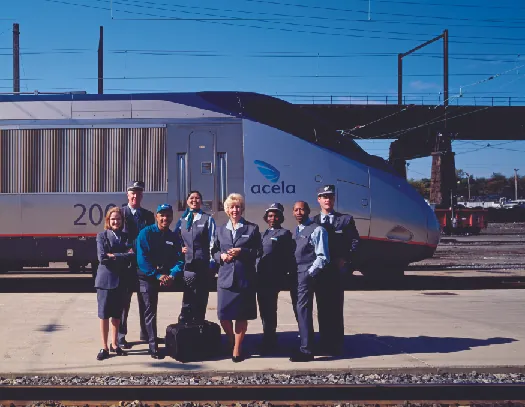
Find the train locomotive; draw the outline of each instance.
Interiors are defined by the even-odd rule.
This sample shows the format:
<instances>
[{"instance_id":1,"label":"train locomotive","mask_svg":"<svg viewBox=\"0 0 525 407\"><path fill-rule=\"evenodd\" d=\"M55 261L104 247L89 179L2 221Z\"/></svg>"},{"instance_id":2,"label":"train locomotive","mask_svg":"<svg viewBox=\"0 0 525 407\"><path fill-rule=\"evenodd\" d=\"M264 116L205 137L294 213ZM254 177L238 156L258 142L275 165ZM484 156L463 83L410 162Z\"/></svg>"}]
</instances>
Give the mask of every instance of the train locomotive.
<instances>
[{"instance_id":1,"label":"train locomotive","mask_svg":"<svg viewBox=\"0 0 525 407\"><path fill-rule=\"evenodd\" d=\"M96 268L95 235L102 229L105 212L111 207L126 204L126 185L132 180L143 180L146 186L143 205L152 211L158 203L169 202L181 214L185 207L185 196L189 190L200 190L204 197L203 208L213 214L219 225L227 219L222 204L230 192L241 192L246 198L246 218L266 228L261 215L271 202L279 201L286 207L284 227L294 229L292 206L296 200L309 201L315 215L317 206L315 190L321 184L334 184L336 188L336 209L354 216L362 241L355 263L356 269L372 277L401 276L408 264L432 256L439 242L440 230L434 213L419 194L382 159L367 153L351 139L293 105L276 98L254 93L232 92L200 92L192 93L88 95L80 94L0 96L0 271L27 266L46 266L51 262L67 262L73 271L90 263Z\"/></svg>"}]
</instances>

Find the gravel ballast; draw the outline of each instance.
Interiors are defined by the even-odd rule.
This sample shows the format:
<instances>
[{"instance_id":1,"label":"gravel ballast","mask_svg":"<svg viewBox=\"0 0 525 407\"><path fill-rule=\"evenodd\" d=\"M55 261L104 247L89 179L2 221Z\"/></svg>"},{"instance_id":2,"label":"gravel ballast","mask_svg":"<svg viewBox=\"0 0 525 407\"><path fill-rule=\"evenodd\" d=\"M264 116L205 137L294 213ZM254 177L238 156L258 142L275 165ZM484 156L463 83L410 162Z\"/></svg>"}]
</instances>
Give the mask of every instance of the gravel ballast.
<instances>
[{"instance_id":1,"label":"gravel ballast","mask_svg":"<svg viewBox=\"0 0 525 407\"><path fill-rule=\"evenodd\" d=\"M344 384L453 384L476 384L505 383L510 384L525 383L525 373L478 373L473 371L468 373L392 374L388 373L368 374L335 373L319 374L314 373L306 374L277 374L263 373L239 375L235 374L225 375L113 375L87 376L38 376L0 377L0 385L18 386L108 386L131 385L144 386L185 385L206 386L229 385L301 385Z\"/></svg>"}]
</instances>

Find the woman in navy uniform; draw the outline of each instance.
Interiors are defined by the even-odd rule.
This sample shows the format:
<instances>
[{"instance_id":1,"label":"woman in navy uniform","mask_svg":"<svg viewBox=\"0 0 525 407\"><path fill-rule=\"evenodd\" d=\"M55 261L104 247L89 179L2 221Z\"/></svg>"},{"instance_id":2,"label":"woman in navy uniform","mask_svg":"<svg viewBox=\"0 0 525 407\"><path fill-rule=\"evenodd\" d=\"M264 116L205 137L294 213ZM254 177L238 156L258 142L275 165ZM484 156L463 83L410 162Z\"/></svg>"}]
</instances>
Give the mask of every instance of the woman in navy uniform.
<instances>
[{"instance_id":1,"label":"woman in navy uniform","mask_svg":"<svg viewBox=\"0 0 525 407\"><path fill-rule=\"evenodd\" d=\"M110 350L120 356L127 354L118 346L118 333L120 320L125 303L126 292L125 273L130 272L129 264L134 254L128 242L127 234L122 232L123 224L123 215L121 209L113 206L107 213L105 219L105 230L97 235L97 252L99 265L95 281L95 287L97 291L98 315L100 319L100 325L103 347L97 355L97 360L103 360L109 357ZM111 318L112 331L110 348L108 350L109 318Z\"/></svg>"},{"instance_id":2,"label":"woman in navy uniform","mask_svg":"<svg viewBox=\"0 0 525 407\"><path fill-rule=\"evenodd\" d=\"M258 226L245 220L242 216L245 207L244 198L239 194L229 194L224 203L224 209L230 220L224 225L218 227L215 243L212 252L216 262L220 264L217 284L218 308L218 318L228 338L230 346L233 350L232 358L233 362L240 362L245 359L241 355L242 342L246 333L248 322L257 318L256 292L255 285L256 271L255 262L261 250L261 238ZM231 321L235 319L235 327Z\"/></svg>"},{"instance_id":3,"label":"woman in navy uniform","mask_svg":"<svg viewBox=\"0 0 525 407\"><path fill-rule=\"evenodd\" d=\"M262 252L257 261L257 297L263 328L263 339L261 352L265 354L275 349L277 344L276 328L277 324L277 309L278 295L287 278L296 275L296 265L294 253L294 242L291 232L281 226L284 220L284 207L279 203L273 203L265 212L263 219L267 222L269 227L262 236Z\"/></svg>"},{"instance_id":4,"label":"woman in navy uniform","mask_svg":"<svg viewBox=\"0 0 525 407\"><path fill-rule=\"evenodd\" d=\"M215 262L210 254L214 243L216 227L213 217L201 210L202 196L199 191L191 191L186 198L188 207L176 225L174 230L180 237L183 244L182 252L185 256L185 262L183 278L184 282L184 291L179 322L204 322L208 301L211 270L214 270Z\"/></svg>"}]
</instances>

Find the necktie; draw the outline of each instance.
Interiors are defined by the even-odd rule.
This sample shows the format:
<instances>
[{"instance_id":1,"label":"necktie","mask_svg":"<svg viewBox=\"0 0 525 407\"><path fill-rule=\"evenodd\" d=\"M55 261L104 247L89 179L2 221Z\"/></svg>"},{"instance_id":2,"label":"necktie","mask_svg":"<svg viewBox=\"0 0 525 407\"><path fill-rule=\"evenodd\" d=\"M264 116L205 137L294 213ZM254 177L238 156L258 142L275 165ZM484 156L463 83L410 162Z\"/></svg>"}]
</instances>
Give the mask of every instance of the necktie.
<instances>
[{"instance_id":1,"label":"necktie","mask_svg":"<svg viewBox=\"0 0 525 407\"><path fill-rule=\"evenodd\" d=\"M189 231L192 225L194 218L194 211L188 208L187 208L183 214L182 217L183 219L187 217L187 222L186 226L188 231Z\"/></svg>"},{"instance_id":2,"label":"necktie","mask_svg":"<svg viewBox=\"0 0 525 407\"><path fill-rule=\"evenodd\" d=\"M329 215L325 215L323 220L322 223L323 226L330 226L330 220Z\"/></svg>"}]
</instances>

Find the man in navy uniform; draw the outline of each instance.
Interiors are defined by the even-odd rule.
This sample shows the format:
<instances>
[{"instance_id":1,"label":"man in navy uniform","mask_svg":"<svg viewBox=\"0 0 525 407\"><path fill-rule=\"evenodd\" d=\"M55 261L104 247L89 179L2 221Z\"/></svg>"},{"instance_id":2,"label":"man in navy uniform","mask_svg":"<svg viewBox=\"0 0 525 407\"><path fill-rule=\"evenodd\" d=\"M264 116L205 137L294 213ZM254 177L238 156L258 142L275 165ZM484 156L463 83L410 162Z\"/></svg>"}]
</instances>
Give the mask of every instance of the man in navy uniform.
<instances>
[{"instance_id":1,"label":"man in navy uniform","mask_svg":"<svg viewBox=\"0 0 525 407\"><path fill-rule=\"evenodd\" d=\"M295 255L297 266L297 294L296 307L301 343L299 351L292 355L290 359L293 362L306 362L314 359L313 348L314 333L313 324L313 298L315 293L319 308L320 291L322 279L322 274L326 271L326 267L330 260L328 248L328 234L326 230L313 222L309 217L310 211L308 203L301 201L294 203L293 214L298 223L294 236L295 244Z\"/></svg>"},{"instance_id":2,"label":"man in navy uniform","mask_svg":"<svg viewBox=\"0 0 525 407\"><path fill-rule=\"evenodd\" d=\"M139 281L139 290L138 295L144 306L144 318L149 346L149 352L152 358L157 359L163 358L158 352L157 341L157 311L159 288L163 286L169 287L173 282L176 274L183 270L183 264L180 240L176 233L168 228L173 220L173 210L170 204L162 204L157 207L156 224L148 226L141 230L137 238L137 262L138 266L137 273Z\"/></svg>"},{"instance_id":3,"label":"man in navy uniform","mask_svg":"<svg viewBox=\"0 0 525 407\"><path fill-rule=\"evenodd\" d=\"M140 181L134 181L128 186L127 193L128 203L122 207L124 218L124 222L123 231L128 234L129 242L136 254L136 239L140 231L145 227L155 223L155 215L150 211L141 207L141 203L145 186L144 182ZM119 346L126 349L132 348L126 340L126 336L128 331L127 322L133 292L137 290L138 286L136 257L131 260L130 268L125 277L126 293L124 307L119 327L118 340ZM144 305L141 301L139 296L137 296L138 300L140 327L141 328L140 339L144 341L148 339L144 320Z\"/></svg>"},{"instance_id":4,"label":"man in navy uniform","mask_svg":"<svg viewBox=\"0 0 525 407\"><path fill-rule=\"evenodd\" d=\"M322 275L318 300L319 311L318 316L322 352L334 355L341 354L344 338L344 318L343 314L344 298L344 289L341 277L345 272L351 271L352 262L359 243L359 235L352 216L334 211L335 199L335 185L326 185L319 188L317 192L321 212L312 219L317 224L323 226L328 232L329 251L331 259L330 264Z\"/></svg>"}]
</instances>

